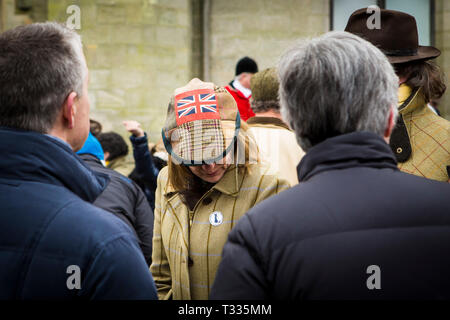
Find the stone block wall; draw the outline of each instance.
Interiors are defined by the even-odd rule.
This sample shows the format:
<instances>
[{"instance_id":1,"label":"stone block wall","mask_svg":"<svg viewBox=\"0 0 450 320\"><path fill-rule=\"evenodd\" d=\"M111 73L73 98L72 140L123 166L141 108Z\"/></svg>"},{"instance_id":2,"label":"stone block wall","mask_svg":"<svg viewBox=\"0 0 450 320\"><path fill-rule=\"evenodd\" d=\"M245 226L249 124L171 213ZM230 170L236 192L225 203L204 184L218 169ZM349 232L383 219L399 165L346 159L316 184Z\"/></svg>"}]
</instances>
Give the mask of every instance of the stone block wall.
<instances>
[{"instance_id":1,"label":"stone block wall","mask_svg":"<svg viewBox=\"0 0 450 320\"><path fill-rule=\"evenodd\" d=\"M36 21L55 20L65 23L70 15L66 11L69 5L78 5L81 10L81 28L79 32L82 36L90 73L91 117L103 123L105 131L113 130L127 137L121 123L123 119L135 119L141 122L153 141L159 140L161 128L164 122L168 100L174 89L185 84L194 76L223 86L233 79L236 61L246 55L256 59L260 69L275 66L280 55L298 39L322 34L329 30L330 0L105 0L32 0L32 10L28 12L17 12L14 0L0 0L0 31ZM442 56L436 60L446 74L450 76L450 0L435 0L435 46L442 50ZM450 120L450 93L446 93L439 107L444 116ZM209 31L204 29L204 6L209 1ZM209 69L204 71L205 64Z\"/></svg>"},{"instance_id":2,"label":"stone block wall","mask_svg":"<svg viewBox=\"0 0 450 320\"><path fill-rule=\"evenodd\" d=\"M21 25L32 23L33 21L30 15L24 12L16 12L16 5L15 0L2 0L0 3L0 31L5 30Z\"/></svg>"},{"instance_id":3,"label":"stone block wall","mask_svg":"<svg viewBox=\"0 0 450 320\"><path fill-rule=\"evenodd\" d=\"M210 80L218 84L224 85L234 78L235 66L237 61L244 56L249 56L256 60L260 70L276 65L281 54L299 38L316 36L329 31L329 0L285 0L281 1L261 0L211 0L211 14L210 18L211 34L209 41L210 49Z\"/></svg>"},{"instance_id":4,"label":"stone block wall","mask_svg":"<svg viewBox=\"0 0 450 320\"><path fill-rule=\"evenodd\" d=\"M90 85L91 117L103 123L105 131L112 130L127 136L121 122L126 119L134 119L140 121L152 140L158 140L160 136L160 129L164 123L167 104L174 89L183 85L189 80L191 67L191 36L190 6L189 0L77 0L49 0L48 10L49 20L65 22L69 16L66 12L68 5L77 4L81 10L81 28L79 32L82 37L90 73Z\"/></svg>"}]
</instances>

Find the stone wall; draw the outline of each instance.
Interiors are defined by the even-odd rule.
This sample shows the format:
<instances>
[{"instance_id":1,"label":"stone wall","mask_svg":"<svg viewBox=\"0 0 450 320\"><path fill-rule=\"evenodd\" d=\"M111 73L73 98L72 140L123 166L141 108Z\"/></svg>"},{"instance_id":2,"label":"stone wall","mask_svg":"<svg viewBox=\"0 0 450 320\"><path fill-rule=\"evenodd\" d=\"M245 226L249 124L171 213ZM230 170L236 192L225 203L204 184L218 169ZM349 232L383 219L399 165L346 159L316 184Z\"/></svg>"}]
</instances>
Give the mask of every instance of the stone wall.
<instances>
[{"instance_id":1,"label":"stone wall","mask_svg":"<svg viewBox=\"0 0 450 320\"><path fill-rule=\"evenodd\" d=\"M17 12L16 7L15 0L2 0L0 3L0 30L6 30L21 25L32 23L33 21L30 15L24 12Z\"/></svg>"},{"instance_id":2,"label":"stone wall","mask_svg":"<svg viewBox=\"0 0 450 320\"><path fill-rule=\"evenodd\" d=\"M4 30L23 24L39 21L52 20L66 22L70 15L66 12L68 5L77 4L81 10L81 28L78 32L82 35L90 73L90 95L93 118L102 122L106 131L113 130L127 136L120 122L125 119L135 119L141 122L153 141L159 140L169 97L175 88L183 85L194 76L223 85L227 84L234 76L235 64L239 58L248 55L257 61L260 69L275 66L280 55L299 38L316 36L329 30L330 0L105 0L31 0L33 9L29 12L17 12L14 0L0 0L0 30ZM450 75L450 0L435 0L435 46L442 50L442 55L437 61L446 73ZM441 103L440 109L446 118L450 119L450 96L448 92ZM209 1L209 15L205 16L205 5ZM204 20L210 27L205 31ZM210 65L206 71L204 65Z\"/></svg>"},{"instance_id":3,"label":"stone wall","mask_svg":"<svg viewBox=\"0 0 450 320\"><path fill-rule=\"evenodd\" d=\"M78 0L49 0L49 19L64 22L67 18L66 7L76 3L81 9L81 33L85 49L85 53L90 71L90 98L92 109L92 117L101 122L106 130L113 130L126 135L121 123L124 119L134 119L140 121L152 140L159 139L159 132L165 118L165 112L169 98L175 88L183 85L189 80L191 67L191 45L190 36L191 32L189 0Z\"/></svg>"},{"instance_id":4,"label":"stone wall","mask_svg":"<svg viewBox=\"0 0 450 320\"><path fill-rule=\"evenodd\" d=\"M234 78L235 66L237 61L244 56L249 56L256 60L260 70L277 65L278 57L299 38L315 36L329 31L329 0L285 0L281 1L263 0L211 0L211 12L210 21L211 27L209 43L210 47L210 80L218 84L224 85Z\"/></svg>"}]
</instances>

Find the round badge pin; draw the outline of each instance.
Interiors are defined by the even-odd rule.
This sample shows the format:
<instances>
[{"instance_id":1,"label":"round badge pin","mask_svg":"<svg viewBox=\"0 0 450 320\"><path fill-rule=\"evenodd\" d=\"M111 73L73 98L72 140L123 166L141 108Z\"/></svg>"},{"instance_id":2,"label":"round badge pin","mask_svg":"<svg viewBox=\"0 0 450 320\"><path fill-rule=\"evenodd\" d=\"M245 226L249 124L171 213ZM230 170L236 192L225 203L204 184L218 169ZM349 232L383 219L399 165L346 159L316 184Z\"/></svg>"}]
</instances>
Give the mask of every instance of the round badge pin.
<instances>
[{"instance_id":1,"label":"round badge pin","mask_svg":"<svg viewBox=\"0 0 450 320\"><path fill-rule=\"evenodd\" d=\"M223 216L221 212L220 211L216 211L212 213L211 213L209 218L210 224L214 226L218 226L222 224L223 220Z\"/></svg>"}]
</instances>

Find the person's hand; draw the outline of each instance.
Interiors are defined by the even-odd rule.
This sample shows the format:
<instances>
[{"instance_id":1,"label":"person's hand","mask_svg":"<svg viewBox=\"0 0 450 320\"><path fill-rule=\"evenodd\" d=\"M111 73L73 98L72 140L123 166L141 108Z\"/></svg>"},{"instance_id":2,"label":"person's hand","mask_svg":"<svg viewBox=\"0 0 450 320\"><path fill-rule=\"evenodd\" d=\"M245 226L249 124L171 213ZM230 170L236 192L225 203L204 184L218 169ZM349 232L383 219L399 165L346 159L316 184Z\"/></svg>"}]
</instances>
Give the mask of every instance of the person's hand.
<instances>
[{"instance_id":1,"label":"person's hand","mask_svg":"<svg viewBox=\"0 0 450 320\"><path fill-rule=\"evenodd\" d=\"M141 125L139 122L132 120L127 120L122 122L126 130L136 137L142 137L145 135L144 131L141 127Z\"/></svg>"}]
</instances>

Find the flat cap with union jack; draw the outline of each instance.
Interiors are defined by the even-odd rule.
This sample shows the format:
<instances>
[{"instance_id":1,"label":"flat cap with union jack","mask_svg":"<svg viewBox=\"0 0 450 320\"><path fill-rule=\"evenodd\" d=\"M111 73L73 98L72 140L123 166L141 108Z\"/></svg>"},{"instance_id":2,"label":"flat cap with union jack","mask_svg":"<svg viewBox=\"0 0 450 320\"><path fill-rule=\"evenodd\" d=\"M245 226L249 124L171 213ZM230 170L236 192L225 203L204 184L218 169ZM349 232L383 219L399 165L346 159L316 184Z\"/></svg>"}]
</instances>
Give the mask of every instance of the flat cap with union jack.
<instances>
[{"instance_id":1,"label":"flat cap with union jack","mask_svg":"<svg viewBox=\"0 0 450 320\"><path fill-rule=\"evenodd\" d=\"M174 161L188 165L198 165L206 163L219 162L232 148L240 128L240 118L235 100L224 88L216 86L212 83L204 82L194 77L186 86L176 89L169 103L166 122L162 132L163 140L167 151Z\"/></svg>"}]
</instances>

